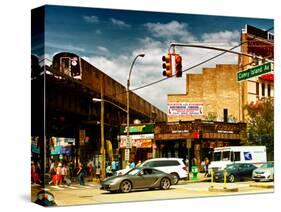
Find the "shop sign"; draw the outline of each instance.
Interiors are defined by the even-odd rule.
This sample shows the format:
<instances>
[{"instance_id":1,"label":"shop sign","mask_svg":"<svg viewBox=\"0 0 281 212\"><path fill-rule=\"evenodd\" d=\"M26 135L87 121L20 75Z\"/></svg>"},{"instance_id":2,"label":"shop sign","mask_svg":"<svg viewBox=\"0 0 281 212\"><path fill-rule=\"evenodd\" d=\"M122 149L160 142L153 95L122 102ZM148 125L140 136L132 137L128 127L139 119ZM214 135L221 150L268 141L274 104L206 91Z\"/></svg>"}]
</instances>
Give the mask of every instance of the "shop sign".
<instances>
[{"instance_id":1,"label":"shop sign","mask_svg":"<svg viewBox=\"0 0 281 212\"><path fill-rule=\"evenodd\" d=\"M80 145L84 145L85 143L86 134L86 130L84 129L80 129L79 132L79 143Z\"/></svg>"},{"instance_id":2,"label":"shop sign","mask_svg":"<svg viewBox=\"0 0 281 212\"><path fill-rule=\"evenodd\" d=\"M66 147L62 147L61 151L61 155L62 154L70 155L71 153L71 146L64 146Z\"/></svg>"},{"instance_id":3,"label":"shop sign","mask_svg":"<svg viewBox=\"0 0 281 212\"><path fill-rule=\"evenodd\" d=\"M168 105L168 116L202 116L204 115L203 110L203 103L201 102L169 102Z\"/></svg>"},{"instance_id":4,"label":"shop sign","mask_svg":"<svg viewBox=\"0 0 281 212\"><path fill-rule=\"evenodd\" d=\"M75 138L71 138L59 137L51 137L51 145L56 146L69 146L70 144L74 145L75 143Z\"/></svg>"},{"instance_id":5,"label":"shop sign","mask_svg":"<svg viewBox=\"0 0 281 212\"><path fill-rule=\"evenodd\" d=\"M142 125L131 125L129 128L130 133L153 133L154 131L154 124L144 124ZM126 134L127 132L127 126L121 126L121 130L120 128L121 134Z\"/></svg>"},{"instance_id":6,"label":"shop sign","mask_svg":"<svg viewBox=\"0 0 281 212\"><path fill-rule=\"evenodd\" d=\"M127 145L127 136L124 135L120 136L120 148L128 148L128 146L132 147L143 148L151 148L152 146L152 139L154 139L154 134L142 134L140 135L130 135L129 138L129 144L131 145Z\"/></svg>"},{"instance_id":7,"label":"shop sign","mask_svg":"<svg viewBox=\"0 0 281 212\"><path fill-rule=\"evenodd\" d=\"M184 133L188 133L192 131L193 131L193 124L190 122L185 122L181 123L173 123L157 124L155 128L155 134L165 134L170 133L175 134Z\"/></svg>"},{"instance_id":8,"label":"shop sign","mask_svg":"<svg viewBox=\"0 0 281 212\"><path fill-rule=\"evenodd\" d=\"M130 149L125 149L125 160L128 161L130 160Z\"/></svg>"},{"instance_id":9,"label":"shop sign","mask_svg":"<svg viewBox=\"0 0 281 212\"><path fill-rule=\"evenodd\" d=\"M31 150L33 153L40 154L40 149L37 145L33 144L31 146Z\"/></svg>"},{"instance_id":10,"label":"shop sign","mask_svg":"<svg viewBox=\"0 0 281 212\"><path fill-rule=\"evenodd\" d=\"M51 150L51 155L57 155L61 154L62 146L54 146L54 148L55 149Z\"/></svg>"}]
</instances>

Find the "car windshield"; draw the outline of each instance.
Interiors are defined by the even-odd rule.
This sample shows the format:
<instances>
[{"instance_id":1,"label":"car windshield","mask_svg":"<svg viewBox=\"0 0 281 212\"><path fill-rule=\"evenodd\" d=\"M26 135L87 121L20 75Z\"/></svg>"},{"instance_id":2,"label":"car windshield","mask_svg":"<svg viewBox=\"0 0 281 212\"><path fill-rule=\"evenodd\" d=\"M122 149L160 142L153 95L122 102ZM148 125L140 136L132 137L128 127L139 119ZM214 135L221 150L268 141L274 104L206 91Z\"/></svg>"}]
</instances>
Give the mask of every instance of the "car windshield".
<instances>
[{"instance_id":1,"label":"car windshield","mask_svg":"<svg viewBox=\"0 0 281 212\"><path fill-rule=\"evenodd\" d=\"M261 165L261 168L273 168L273 163L269 163Z\"/></svg>"},{"instance_id":2,"label":"car windshield","mask_svg":"<svg viewBox=\"0 0 281 212\"><path fill-rule=\"evenodd\" d=\"M135 168L126 173L126 175L134 176L138 174L137 173L141 170L137 168Z\"/></svg>"}]
</instances>

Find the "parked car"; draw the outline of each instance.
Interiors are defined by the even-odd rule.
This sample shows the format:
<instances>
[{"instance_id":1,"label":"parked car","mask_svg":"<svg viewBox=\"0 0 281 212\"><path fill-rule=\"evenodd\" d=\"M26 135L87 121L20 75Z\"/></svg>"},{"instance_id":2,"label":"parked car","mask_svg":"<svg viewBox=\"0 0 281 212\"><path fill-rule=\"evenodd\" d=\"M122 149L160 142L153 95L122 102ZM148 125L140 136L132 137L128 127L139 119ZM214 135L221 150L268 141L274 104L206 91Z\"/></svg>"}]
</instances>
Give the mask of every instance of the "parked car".
<instances>
[{"instance_id":1,"label":"parked car","mask_svg":"<svg viewBox=\"0 0 281 212\"><path fill-rule=\"evenodd\" d=\"M253 171L252 175L252 179L255 181L273 181L274 179L274 164L273 162L269 162L262 165L258 168Z\"/></svg>"},{"instance_id":2,"label":"parked car","mask_svg":"<svg viewBox=\"0 0 281 212\"><path fill-rule=\"evenodd\" d=\"M177 179L175 184L177 184L180 179L184 179L188 177L188 169L183 159L179 158L153 158L155 159L150 159L143 162L140 166L141 167L151 167L169 174L172 174ZM117 171L116 175L120 175L124 174L130 170L131 169L125 169Z\"/></svg>"},{"instance_id":3,"label":"parked car","mask_svg":"<svg viewBox=\"0 0 281 212\"><path fill-rule=\"evenodd\" d=\"M165 190L169 189L171 185L175 184L176 180L176 179L173 175L165 173L159 170L153 168L143 167L137 167L139 168L134 168L130 170L130 171L123 175L118 176L114 176L107 178L101 182L101 188L99 189L106 190L112 192L120 192L127 193L134 189L157 188L159 188Z\"/></svg>"},{"instance_id":4,"label":"parked car","mask_svg":"<svg viewBox=\"0 0 281 212\"><path fill-rule=\"evenodd\" d=\"M252 164L242 163L238 163L229 165L225 168L226 172L226 178L227 182L231 182L231 183L236 181L239 180L251 179L253 170L257 169L257 167L256 166ZM218 171L214 173L214 181L218 182L220 181L224 181L224 170L220 171Z\"/></svg>"}]
</instances>

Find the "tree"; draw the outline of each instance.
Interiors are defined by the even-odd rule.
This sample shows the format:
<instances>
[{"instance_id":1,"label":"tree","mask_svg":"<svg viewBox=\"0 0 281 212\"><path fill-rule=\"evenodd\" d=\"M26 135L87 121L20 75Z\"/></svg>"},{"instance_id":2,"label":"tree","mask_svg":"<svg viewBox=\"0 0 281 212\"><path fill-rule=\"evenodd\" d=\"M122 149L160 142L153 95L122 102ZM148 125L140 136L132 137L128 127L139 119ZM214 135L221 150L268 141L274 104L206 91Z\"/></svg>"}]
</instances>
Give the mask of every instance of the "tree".
<instances>
[{"instance_id":1,"label":"tree","mask_svg":"<svg viewBox=\"0 0 281 212\"><path fill-rule=\"evenodd\" d=\"M248 144L251 145L262 145L266 146L268 155L268 158L273 159L274 147L274 102L273 98L264 98L254 103L252 102L245 107L248 113L248 119L247 123L248 133Z\"/></svg>"}]
</instances>

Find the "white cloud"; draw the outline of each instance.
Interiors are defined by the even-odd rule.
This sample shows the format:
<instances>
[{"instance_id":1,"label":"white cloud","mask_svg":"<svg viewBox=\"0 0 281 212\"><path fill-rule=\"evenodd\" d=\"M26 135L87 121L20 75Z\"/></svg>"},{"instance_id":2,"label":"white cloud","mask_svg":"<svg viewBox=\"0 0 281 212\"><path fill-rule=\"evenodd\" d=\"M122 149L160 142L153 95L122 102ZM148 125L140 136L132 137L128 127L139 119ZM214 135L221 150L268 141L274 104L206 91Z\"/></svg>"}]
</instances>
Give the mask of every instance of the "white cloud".
<instances>
[{"instance_id":1,"label":"white cloud","mask_svg":"<svg viewBox=\"0 0 281 212\"><path fill-rule=\"evenodd\" d=\"M240 35L239 31L231 31L225 30L227 31L222 31L214 33L204 33L202 36L202 40L205 42L210 42L225 43L229 44L233 42L237 42L238 39L239 41Z\"/></svg>"},{"instance_id":2,"label":"white cloud","mask_svg":"<svg viewBox=\"0 0 281 212\"><path fill-rule=\"evenodd\" d=\"M99 22L99 18L96 16L83 16L83 18L86 22L91 23L98 23Z\"/></svg>"},{"instance_id":3,"label":"white cloud","mask_svg":"<svg viewBox=\"0 0 281 212\"><path fill-rule=\"evenodd\" d=\"M145 57L141 58L138 58L133 68L131 79L131 89L137 88L147 84L164 78L162 74L162 56L166 54L169 44L167 41L160 41L151 37L146 37L138 40L139 48L134 49L128 56L124 54L114 58L101 56L97 57L83 58L125 86L131 64L135 56L141 53L145 53ZM183 78L170 78L154 85L134 91L143 98L164 111L167 111L167 94L184 94L186 91L186 73L196 73L201 72L203 67L214 67L218 64L237 64L237 55L229 54L225 54L225 55L204 64L190 71L183 73ZM183 70L184 70L209 58L220 53L217 51L194 48L185 48L179 47L175 50L183 56ZM234 43L237 35L236 32L228 33L230 32L217 32L217 35L221 37L227 44ZM204 44L204 42L209 41L212 37L215 38L214 34L207 34L196 40L202 40L197 44ZM188 34L188 32L180 32L184 34ZM224 48L231 48L231 46L227 46ZM238 43L236 39L236 44Z\"/></svg>"},{"instance_id":4,"label":"white cloud","mask_svg":"<svg viewBox=\"0 0 281 212\"><path fill-rule=\"evenodd\" d=\"M85 49L81 47L77 46L73 46L72 44L64 44L56 43L46 42L45 44L45 48L53 48L60 49L60 51L67 51L74 52L76 51L81 52L85 52Z\"/></svg>"},{"instance_id":5,"label":"white cloud","mask_svg":"<svg viewBox=\"0 0 281 212\"><path fill-rule=\"evenodd\" d=\"M193 41L196 39L195 38L188 30L188 24L186 23L181 23L177 21L170 21L172 22L164 23L148 23L144 24L144 26L150 33L151 31L151 35L158 38L164 38L168 40L172 40L178 38L180 42L181 41Z\"/></svg>"},{"instance_id":6,"label":"white cloud","mask_svg":"<svg viewBox=\"0 0 281 212\"><path fill-rule=\"evenodd\" d=\"M132 26L128 24L123 21L112 18L109 20L113 23L112 24L121 28L129 28Z\"/></svg>"},{"instance_id":7,"label":"white cloud","mask_svg":"<svg viewBox=\"0 0 281 212\"><path fill-rule=\"evenodd\" d=\"M104 53L108 53L109 51L106 47L100 46L98 46L97 49L102 52Z\"/></svg>"}]
</instances>

